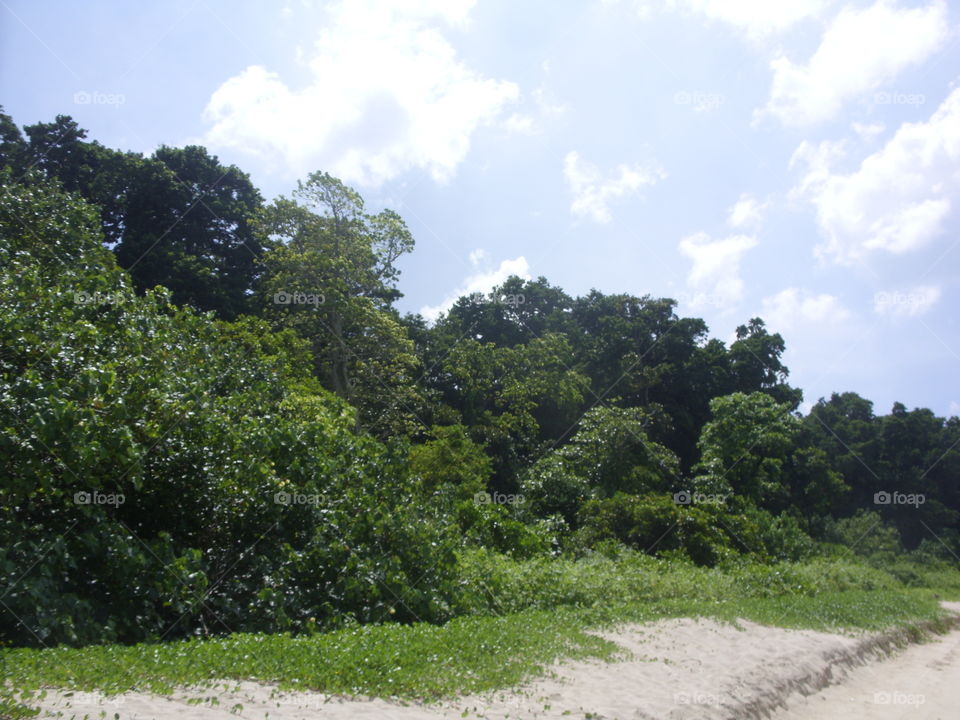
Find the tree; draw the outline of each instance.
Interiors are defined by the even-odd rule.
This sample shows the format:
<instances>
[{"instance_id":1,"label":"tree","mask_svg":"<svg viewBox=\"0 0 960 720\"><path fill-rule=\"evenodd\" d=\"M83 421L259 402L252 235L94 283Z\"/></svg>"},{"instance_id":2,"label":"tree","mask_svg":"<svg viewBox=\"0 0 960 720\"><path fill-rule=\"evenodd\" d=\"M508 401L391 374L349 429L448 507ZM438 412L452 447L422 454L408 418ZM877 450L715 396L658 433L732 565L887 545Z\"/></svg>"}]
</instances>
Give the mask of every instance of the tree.
<instances>
[{"instance_id":1,"label":"tree","mask_svg":"<svg viewBox=\"0 0 960 720\"><path fill-rule=\"evenodd\" d=\"M546 332L567 333L574 328L570 314L573 300L561 289L550 285L544 276L531 281L512 275L488 294L476 293L459 298L445 315L436 322L435 336L444 350L462 337L469 337L478 341L504 347L512 347L543 336Z\"/></svg>"},{"instance_id":2,"label":"tree","mask_svg":"<svg viewBox=\"0 0 960 720\"><path fill-rule=\"evenodd\" d=\"M572 368L571 347L564 335L547 333L543 337L515 347L498 347L492 343L481 343L472 339L465 339L455 345L443 361L445 401L457 410L476 441L485 444L494 460L494 486L497 491L515 492L518 472L534 459L536 452L547 442L540 429L543 416L561 417L572 430L587 387L587 379Z\"/></svg>"},{"instance_id":3,"label":"tree","mask_svg":"<svg viewBox=\"0 0 960 720\"><path fill-rule=\"evenodd\" d=\"M794 410L802 400L802 391L785 384L789 371L781 359L785 349L784 339L777 333L771 335L767 330L763 320L759 318L753 318L745 325L739 326L736 331L737 340L730 346L731 370L734 377L734 391L748 393L759 391L765 392L779 402L788 404Z\"/></svg>"},{"instance_id":4,"label":"tree","mask_svg":"<svg viewBox=\"0 0 960 720\"><path fill-rule=\"evenodd\" d=\"M608 497L619 491L634 494L671 491L676 488L679 477L679 468L676 456L666 448L650 439L647 430L656 423L648 412L640 408L596 407L587 412L580 421L578 431L558 452L567 467L574 473L587 479L590 485L596 488L600 497Z\"/></svg>"},{"instance_id":5,"label":"tree","mask_svg":"<svg viewBox=\"0 0 960 720\"><path fill-rule=\"evenodd\" d=\"M873 494L882 489L880 478L877 474L881 449L880 425L873 411L873 403L852 392L832 394L829 400L820 399L811 409L803 422L811 443L825 453L827 463L842 476L850 489L849 494L832 497L831 514L838 518L852 514L855 509L873 506Z\"/></svg>"},{"instance_id":6,"label":"tree","mask_svg":"<svg viewBox=\"0 0 960 720\"><path fill-rule=\"evenodd\" d=\"M66 190L77 193L100 209L104 242L116 252L120 266L128 270L139 293L160 285L172 290L174 303L215 311L222 318L231 319L250 310L250 296L257 279L258 259L263 250L252 223L263 201L247 175L234 166L224 166L202 147L161 148L150 158L114 150L86 140L87 133L69 116L58 115L53 123L40 123L24 128L29 141L21 151L9 125L3 132L11 137L13 151L23 169L30 168L60 182Z\"/></svg>"},{"instance_id":7,"label":"tree","mask_svg":"<svg viewBox=\"0 0 960 720\"><path fill-rule=\"evenodd\" d=\"M877 466L881 496L873 500L885 519L892 521L900 532L904 544L909 550L917 547L923 538L946 528L956 529L960 515L956 508L948 508L943 501L955 493L956 478L942 474L951 463L956 468L956 457L948 458L954 449L946 444L945 421L928 409L907 410L903 404L896 402L889 415L880 418L881 451ZM945 459L949 463L936 470Z\"/></svg>"},{"instance_id":8,"label":"tree","mask_svg":"<svg viewBox=\"0 0 960 720\"><path fill-rule=\"evenodd\" d=\"M2 111L4 106L0 105L0 168L8 167L15 173L15 177L20 177L27 171L24 163L24 156L27 150L27 146L22 133L11 117Z\"/></svg>"},{"instance_id":9,"label":"tree","mask_svg":"<svg viewBox=\"0 0 960 720\"><path fill-rule=\"evenodd\" d=\"M84 142L87 134L70 116L57 115L53 123L38 123L24 128L28 141L23 160L25 168L35 169L50 178L55 178L61 182L66 190L73 192L79 192L86 198L92 200L85 191L89 188L98 170L98 163L101 147L94 143Z\"/></svg>"},{"instance_id":10,"label":"tree","mask_svg":"<svg viewBox=\"0 0 960 720\"><path fill-rule=\"evenodd\" d=\"M364 213L364 202L358 193L327 173L312 173L306 182L299 183L293 199L279 198L267 211L263 225L277 243L264 257L264 276L259 296L263 314L280 327L291 327L312 344L316 374L334 393L360 407L362 424L379 434L410 434L421 424L422 401L413 384L417 362L410 339L390 304L399 294L395 287L399 272L395 261L413 248L413 238L400 216L388 209L374 215Z\"/></svg>"},{"instance_id":11,"label":"tree","mask_svg":"<svg viewBox=\"0 0 960 720\"><path fill-rule=\"evenodd\" d=\"M567 443L548 452L522 475L521 492L529 499L532 512L542 516L561 514L570 526L575 527L580 506L589 499L608 498L619 492L637 495L653 492L667 492L678 488L679 470L677 457L666 448L650 439L648 429L655 421L644 409L635 408L597 407L587 412L580 421L578 430Z\"/></svg>"},{"instance_id":12,"label":"tree","mask_svg":"<svg viewBox=\"0 0 960 720\"><path fill-rule=\"evenodd\" d=\"M732 554L729 540L707 510L698 507L676 504L670 495L651 493L640 496L618 493L611 498L590 501L584 505L580 513L578 534L581 543L589 547L603 540L616 540L628 546L653 555L658 555L665 552L680 553L699 565L713 566L721 559Z\"/></svg>"},{"instance_id":13,"label":"tree","mask_svg":"<svg viewBox=\"0 0 960 720\"><path fill-rule=\"evenodd\" d=\"M756 392L749 395L738 393L714 399L710 404L713 419L705 425L700 440L701 460L697 469L699 476L696 483L705 492L726 494L730 493L763 507L785 507L789 498L785 477L786 465L799 431L799 420L791 414L789 405L776 403L767 393Z\"/></svg>"},{"instance_id":14,"label":"tree","mask_svg":"<svg viewBox=\"0 0 960 720\"><path fill-rule=\"evenodd\" d=\"M814 439L790 408L790 403L777 403L766 393L756 392L749 395L737 393L710 401L713 419L705 425L700 441L701 459L695 484L707 492L733 493L737 500L745 501L776 514L789 512L803 519L808 529L812 528L814 517L832 511L849 490L841 474L832 468L825 452L814 445Z\"/></svg>"},{"instance_id":15,"label":"tree","mask_svg":"<svg viewBox=\"0 0 960 720\"><path fill-rule=\"evenodd\" d=\"M660 407L671 419L670 423L651 429L653 438L669 447L680 459L682 468L687 469L696 461L696 444L702 425L709 418L709 398L732 392L727 350L720 341L706 341L707 325L700 319L678 317L675 312L676 301L624 295L604 295L595 290L587 296L576 300L572 314L577 330L570 336L577 353L577 359L591 378L592 399L601 398L629 407Z\"/></svg>"},{"instance_id":16,"label":"tree","mask_svg":"<svg viewBox=\"0 0 960 720\"><path fill-rule=\"evenodd\" d=\"M129 642L212 633L305 630L312 616L323 629L347 622L447 620L456 595L454 550L462 544L453 519L439 504L426 503L423 482L407 473L407 456L353 430L355 409L323 388L310 372L308 346L289 329L274 334L260 318L229 323L171 305L167 290L133 294L129 278L102 243L96 210L47 180L18 186L3 169L0 198L0 427L0 575L9 612L0 613L0 642L5 644Z\"/></svg>"},{"instance_id":17,"label":"tree","mask_svg":"<svg viewBox=\"0 0 960 720\"><path fill-rule=\"evenodd\" d=\"M411 446L409 457L411 472L422 479L426 490L451 489L459 500L472 499L476 493L486 492L492 469L490 458L484 453L483 448L470 439L465 428L461 425L433 426L430 438L423 443Z\"/></svg>"},{"instance_id":18,"label":"tree","mask_svg":"<svg viewBox=\"0 0 960 720\"><path fill-rule=\"evenodd\" d=\"M263 247L252 223L262 204L262 198L247 175L234 166L224 166L199 145L181 148L160 147L149 162L133 163L141 182L126 186L123 220L123 233L115 248L121 266L129 269L139 290L161 285L171 289L175 302L204 310L214 310L221 318L230 319L251 311L250 296L256 284Z\"/></svg>"}]
</instances>

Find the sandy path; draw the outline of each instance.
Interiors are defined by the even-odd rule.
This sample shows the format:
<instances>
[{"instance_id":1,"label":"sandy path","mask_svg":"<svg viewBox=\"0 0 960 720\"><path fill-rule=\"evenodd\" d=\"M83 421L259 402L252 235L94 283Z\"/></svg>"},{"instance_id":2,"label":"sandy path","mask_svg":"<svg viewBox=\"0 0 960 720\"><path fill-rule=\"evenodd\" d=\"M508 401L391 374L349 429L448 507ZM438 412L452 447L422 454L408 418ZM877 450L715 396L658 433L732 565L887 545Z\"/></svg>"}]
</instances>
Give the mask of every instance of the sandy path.
<instances>
[{"instance_id":1,"label":"sandy path","mask_svg":"<svg viewBox=\"0 0 960 720\"><path fill-rule=\"evenodd\" d=\"M125 720L176 718L180 720L287 720L373 718L388 720L437 720L458 718L563 719L592 717L599 720L767 718L785 703L789 709L772 716L780 720L800 720L828 718L960 718L960 629L925 645L913 646L889 659L878 660L877 637L855 638L832 634L767 627L741 620L738 627L709 620L677 619L625 627L603 635L624 647L630 657L617 663L571 662L555 666L547 676L514 690L467 697L439 706L403 705L382 700L347 700L316 693L284 693L253 683L230 683L217 689L184 690L170 698L132 692L109 700L88 692L68 696L51 692L41 707L64 718L97 717L101 710ZM195 700L216 696L217 705ZM949 606L960 613L960 603Z\"/></svg>"},{"instance_id":2,"label":"sandy path","mask_svg":"<svg viewBox=\"0 0 960 720\"><path fill-rule=\"evenodd\" d=\"M960 630L924 644L911 646L893 658L854 669L843 683L829 687L813 695L791 703L789 710L774 714L770 720L820 720L824 718L868 720L900 720L907 717L928 720L954 720L960 716Z\"/></svg>"}]
</instances>

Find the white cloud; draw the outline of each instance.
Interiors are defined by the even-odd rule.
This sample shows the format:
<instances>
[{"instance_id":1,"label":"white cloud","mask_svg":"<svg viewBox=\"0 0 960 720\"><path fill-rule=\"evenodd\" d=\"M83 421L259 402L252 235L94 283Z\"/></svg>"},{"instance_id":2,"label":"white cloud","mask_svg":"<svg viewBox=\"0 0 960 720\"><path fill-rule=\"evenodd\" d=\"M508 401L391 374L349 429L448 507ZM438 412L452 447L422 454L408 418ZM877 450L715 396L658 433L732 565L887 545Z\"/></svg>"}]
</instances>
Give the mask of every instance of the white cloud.
<instances>
[{"instance_id":1,"label":"white cloud","mask_svg":"<svg viewBox=\"0 0 960 720\"><path fill-rule=\"evenodd\" d=\"M852 128L863 141L867 143L871 143L881 135L885 129L885 125L881 123L871 124L865 124L857 122L852 122Z\"/></svg>"},{"instance_id":2,"label":"white cloud","mask_svg":"<svg viewBox=\"0 0 960 720\"><path fill-rule=\"evenodd\" d=\"M850 313L844 308L838 298L829 294L814 295L804 290L796 288L787 288L772 296L762 299L762 316L767 326L774 332L790 330L803 325L811 325L821 328L842 323L851 317Z\"/></svg>"},{"instance_id":3,"label":"white cloud","mask_svg":"<svg viewBox=\"0 0 960 720\"><path fill-rule=\"evenodd\" d=\"M730 209L728 213L728 224L734 228L738 228L755 227L759 225L763 217L763 213L767 206L766 202L761 203L755 196L749 193L742 193L739 199Z\"/></svg>"},{"instance_id":4,"label":"white cloud","mask_svg":"<svg viewBox=\"0 0 960 720\"><path fill-rule=\"evenodd\" d=\"M693 264L686 282L694 294L687 299L693 309L709 306L724 308L734 305L743 298L743 282L740 276L740 261L743 254L757 245L757 239L744 235L735 235L714 241L705 233L698 233L680 240L679 251L691 260Z\"/></svg>"},{"instance_id":5,"label":"white cloud","mask_svg":"<svg viewBox=\"0 0 960 720\"><path fill-rule=\"evenodd\" d=\"M577 216L588 216L598 223L605 223L611 220L609 205L611 200L635 193L644 185L652 185L667 175L657 167L630 166L623 164L619 165L614 173L604 178L597 167L581 160L578 152L572 151L566 155L564 162L564 175L572 193L571 212Z\"/></svg>"},{"instance_id":6,"label":"white cloud","mask_svg":"<svg viewBox=\"0 0 960 720\"><path fill-rule=\"evenodd\" d=\"M533 108L525 112L516 112L509 116L503 124L508 132L527 135L537 135L543 132L548 122L566 112L567 106L549 101L544 87L539 87L530 94L533 104Z\"/></svg>"},{"instance_id":7,"label":"white cloud","mask_svg":"<svg viewBox=\"0 0 960 720\"><path fill-rule=\"evenodd\" d=\"M843 155L843 146L836 143L802 144L794 154L791 164L806 163L807 172L794 191L795 195L809 200L815 207L818 221L827 240L815 250L819 257L846 264L853 264L871 251L884 250L893 253L903 253L917 249L942 233L944 222L951 209L951 197L960 191L960 91L959 87L948 96L927 122L904 123L884 147L865 158L855 172L846 175L832 170Z\"/></svg>"},{"instance_id":8,"label":"white cloud","mask_svg":"<svg viewBox=\"0 0 960 720\"><path fill-rule=\"evenodd\" d=\"M830 4L829 0L685 0L684 5L713 19L722 21L740 28L753 38L759 39L784 30L800 21L816 17Z\"/></svg>"},{"instance_id":9,"label":"white cloud","mask_svg":"<svg viewBox=\"0 0 960 720\"><path fill-rule=\"evenodd\" d=\"M513 113L504 121L504 126L508 132L517 134L532 135L537 133L536 122L532 115L521 113Z\"/></svg>"},{"instance_id":10,"label":"white cloud","mask_svg":"<svg viewBox=\"0 0 960 720\"><path fill-rule=\"evenodd\" d=\"M766 107L757 113L759 117L769 113L789 125L806 125L829 120L837 114L846 100L871 90L892 79L905 67L922 62L943 44L948 34L948 14L945 0L934 0L924 7L898 9L888 0L878 0L873 6L864 9L844 8L833 20L807 65L797 65L783 55L770 62L774 74L770 99Z\"/></svg>"},{"instance_id":11,"label":"white cloud","mask_svg":"<svg viewBox=\"0 0 960 720\"><path fill-rule=\"evenodd\" d=\"M525 280L530 280L529 265L524 256L503 260L496 269L488 270L480 270L480 265L488 257L485 250L476 250L470 253L470 261L476 271L467 276L456 289L446 296L442 302L434 306L423 306L420 310L420 314L430 322L434 322L443 313L449 310L459 298L474 293L489 293L494 287L503 283L508 277L515 275Z\"/></svg>"},{"instance_id":12,"label":"white cloud","mask_svg":"<svg viewBox=\"0 0 960 720\"><path fill-rule=\"evenodd\" d=\"M817 17L833 0L633 0L633 5L638 15L643 19L647 19L657 10L678 9L700 14L710 19L724 22L744 31L750 37L757 40L763 39L774 33L781 32L800 21ZM613 4L619 0L603 0L604 4Z\"/></svg>"},{"instance_id":13,"label":"white cloud","mask_svg":"<svg viewBox=\"0 0 960 720\"><path fill-rule=\"evenodd\" d=\"M203 115L211 126L203 141L212 148L231 148L256 154L296 175L322 168L349 182L374 185L416 167L427 171L439 182L451 177L468 152L472 134L480 126L494 122L507 104L519 98L519 88L512 82L485 78L461 62L438 26L465 27L473 0L342 0L328 7L329 22L321 32L307 64L312 77L304 88L292 88L278 75L260 66L251 66L225 82L213 93Z\"/></svg>"},{"instance_id":14,"label":"white cloud","mask_svg":"<svg viewBox=\"0 0 960 720\"><path fill-rule=\"evenodd\" d=\"M939 301L941 294L940 286L918 286L906 291L882 291L875 294L874 299L874 311L879 314L896 318L905 317L915 317L925 314Z\"/></svg>"},{"instance_id":15,"label":"white cloud","mask_svg":"<svg viewBox=\"0 0 960 720\"><path fill-rule=\"evenodd\" d=\"M471 265L474 267L478 267L483 261L487 259L488 255L487 251L481 248L479 248L470 252L468 257Z\"/></svg>"}]
</instances>

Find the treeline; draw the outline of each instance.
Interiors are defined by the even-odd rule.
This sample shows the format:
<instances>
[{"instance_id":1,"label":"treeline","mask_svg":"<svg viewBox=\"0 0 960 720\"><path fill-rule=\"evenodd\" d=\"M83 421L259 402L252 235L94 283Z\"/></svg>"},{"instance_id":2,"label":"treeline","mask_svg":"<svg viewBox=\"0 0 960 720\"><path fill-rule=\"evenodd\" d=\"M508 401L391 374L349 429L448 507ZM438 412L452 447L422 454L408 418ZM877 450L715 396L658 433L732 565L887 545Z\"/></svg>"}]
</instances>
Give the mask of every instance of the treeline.
<instances>
[{"instance_id":1,"label":"treeline","mask_svg":"<svg viewBox=\"0 0 960 720\"><path fill-rule=\"evenodd\" d=\"M960 549L960 421L896 404L889 415L876 415L870 402L850 392L820 400L805 417L797 412L802 393L788 384L783 339L756 317L743 325L730 345L710 337L702 319L678 317L674 300L593 292L575 299L545 279L510 278L490 294L463 297L434 324L397 312L398 259L415 245L401 217L392 211L368 212L360 195L327 173L313 173L289 196L267 203L241 170L223 165L201 147L161 148L148 158L96 144L68 116L22 129L0 112L0 493L1 642L23 644L126 642L235 631L309 630L352 622L444 620L476 607L478 588L464 580L464 558L477 551L527 557L613 552L618 546L704 565L797 559L818 553L955 558Z\"/></svg>"}]
</instances>

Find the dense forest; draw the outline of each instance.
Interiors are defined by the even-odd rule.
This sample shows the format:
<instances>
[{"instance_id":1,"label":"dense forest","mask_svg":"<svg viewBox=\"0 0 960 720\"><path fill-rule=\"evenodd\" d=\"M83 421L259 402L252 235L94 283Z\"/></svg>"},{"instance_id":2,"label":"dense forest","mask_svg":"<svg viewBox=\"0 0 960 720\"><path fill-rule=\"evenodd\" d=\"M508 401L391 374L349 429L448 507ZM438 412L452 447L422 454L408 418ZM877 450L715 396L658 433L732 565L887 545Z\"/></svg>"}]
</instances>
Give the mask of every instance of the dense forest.
<instances>
[{"instance_id":1,"label":"dense forest","mask_svg":"<svg viewBox=\"0 0 960 720\"><path fill-rule=\"evenodd\" d=\"M22 645L130 642L242 631L312 631L357 622L440 622L471 611L484 564L496 558L576 558L626 547L670 561L712 566L851 555L893 565L895 557L954 560L960 547L960 421L897 403L884 415L856 393L838 392L800 413L802 392L788 383L784 339L760 318L745 319L730 344L711 338L704 320L679 316L673 299L600 292L574 298L545 279L511 278L487 295L462 297L434 323L398 312L399 259L415 246L402 217L389 209L371 214L357 192L323 171L304 178L290 195L267 202L242 170L222 164L202 147L162 147L148 157L101 146L68 116L22 128L0 113L0 586L0 643Z\"/></svg>"}]
</instances>

